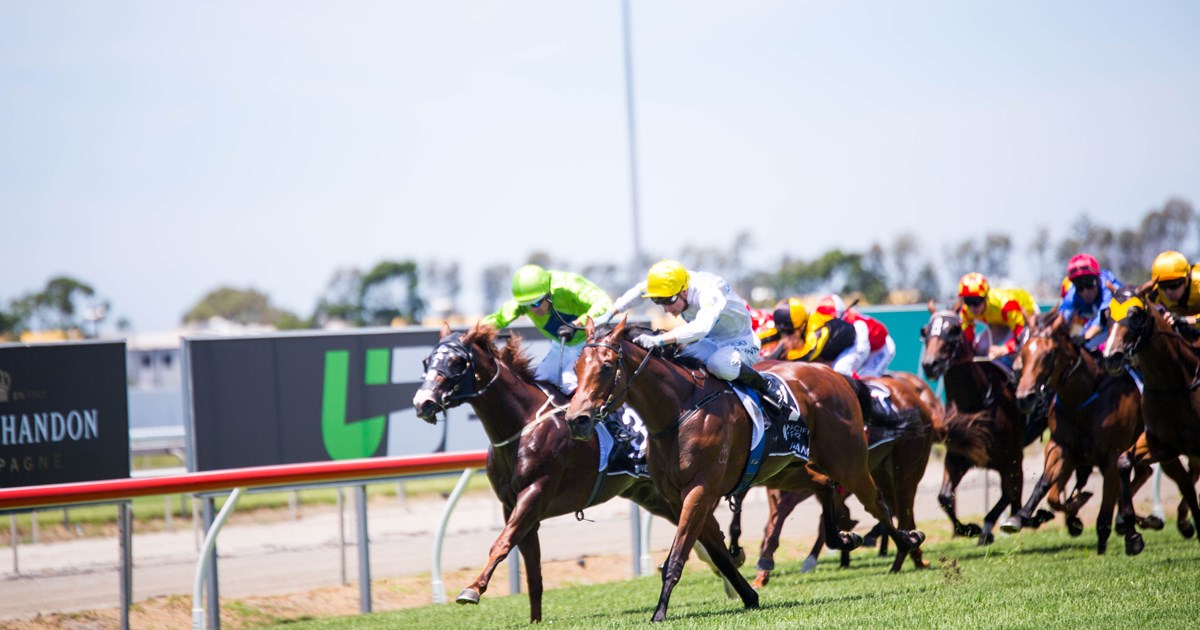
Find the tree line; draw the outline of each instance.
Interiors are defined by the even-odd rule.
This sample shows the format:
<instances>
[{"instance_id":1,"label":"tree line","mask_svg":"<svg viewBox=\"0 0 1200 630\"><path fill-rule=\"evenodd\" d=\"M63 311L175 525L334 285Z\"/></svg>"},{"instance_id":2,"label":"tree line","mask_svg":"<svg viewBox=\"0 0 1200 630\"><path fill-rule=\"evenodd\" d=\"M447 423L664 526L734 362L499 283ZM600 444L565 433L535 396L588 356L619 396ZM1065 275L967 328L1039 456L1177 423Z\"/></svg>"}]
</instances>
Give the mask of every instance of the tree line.
<instances>
[{"instance_id":1,"label":"tree line","mask_svg":"<svg viewBox=\"0 0 1200 630\"><path fill-rule=\"evenodd\" d=\"M1173 197L1160 207L1149 209L1133 227L1116 228L1097 223L1085 212L1074 218L1057 241L1047 226L1038 226L1026 248L1018 249L1009 235L994 231L929 250L918 234L907 232L896 235L890 242L873 244L864 251L829 250L809 259L785 255L767 268L754 269L745 261L755 244L749 232L738 233L726 246L688 247L664 257L677 258L690 268L707 270L724 276L756 306L766 307L785 296L837 292L867 304L920 302L949 298L960 275L979 270L997 283L1008 281L1014 257L1023 256L1032 272L1034 285L1026 287L1040 300L1055 300L1068 258L1082 251L1090 252L1124 282L1139 283L1148 280L1151 260L1162 250L1177 249L1194 261L1200 242L1200 219L1189 201ZM266 325L281 329L321 328L337 325L356 327L416 323L428 317L446 319L467 315L458 308L463 283L458 262L384 260L365 270L350 267L334 271L310 314L302 315L272 305L268 294L253 288L219 287L205 294L180 318L183 324L202 323L217 317L244 325ZM109 315L112 305L85 281L68 276L52 277L44 288L13 299L0 312L0 338L14 339L27 330L73 330L92 337ZM623 292L644 269L604 262L576 265L536 250L519 263L579 272L613 295ZM509 297L509 282L516 265L499 261L484 267L480 276L482 311L491 312ZM128 320L120 317L115 324L119 331L131 328Z\"/></svg>"}]
</instances>

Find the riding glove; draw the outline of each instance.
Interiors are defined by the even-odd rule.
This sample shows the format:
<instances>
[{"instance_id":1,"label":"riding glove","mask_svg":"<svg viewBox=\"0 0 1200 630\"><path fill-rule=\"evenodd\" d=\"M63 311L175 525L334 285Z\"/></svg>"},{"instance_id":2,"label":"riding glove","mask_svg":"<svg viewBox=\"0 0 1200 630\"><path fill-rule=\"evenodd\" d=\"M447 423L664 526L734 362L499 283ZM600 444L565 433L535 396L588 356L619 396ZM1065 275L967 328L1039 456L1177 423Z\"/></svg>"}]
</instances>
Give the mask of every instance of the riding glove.
<instances>
[{"instance_id":1,"label":"riding glove","mask_svg":"<svg viewBox=\"0 0 1200 630\"><path fill-rule=\"evenodd\" d=\"M642 334L633 339L634 343L648 350L664 345L664 338L660 335L656 335Z\"/></svg>"}]
</instances>

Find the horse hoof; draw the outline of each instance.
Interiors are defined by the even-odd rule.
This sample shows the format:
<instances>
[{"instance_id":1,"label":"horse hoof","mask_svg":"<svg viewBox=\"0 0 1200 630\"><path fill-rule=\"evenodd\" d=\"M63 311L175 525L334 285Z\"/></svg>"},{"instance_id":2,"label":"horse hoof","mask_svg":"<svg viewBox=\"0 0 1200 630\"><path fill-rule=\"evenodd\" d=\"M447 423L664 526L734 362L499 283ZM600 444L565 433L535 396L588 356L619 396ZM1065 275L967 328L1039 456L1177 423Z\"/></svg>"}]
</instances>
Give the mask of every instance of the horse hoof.
<instances>
[{"instance_id":1,"label":"horse hoof","mask_svg":"<svg viewBox=\"0 0 1200 630\"><path fill-rule=\"evenodd\" d=\"M1105 555L1107 547L1107 543L1103 541L1098 542L1097 549L1097 555Z\"/></svg>"},{"instance_id":2,"label":"horse hoof","mask_svg":"<svg viewBox=\"0 0 1200 630\"><path fill-rule=\"evenodd\" d=\"M1020 532L1023 526L1021 517L1017 515L1014 515L1005 520L1000 526L1001 531L1007 534L1014 534Z\"/></svg>"},{"instance_id":3,"label":"horse hoof","mask_svg":"<svg viewBox=\"0 0 1200 630\"><path fill-rule=\"evenodd\" d=\"M801 573L809 573L814 571L817 565L817 559L814 555L809 555L802 564Z\"/></svg>"},{"instance_id":4,"label":"horse hoof","mask_svg":"<svg viewBox=\"0 0 1200 630\"><path fill-rule=\"evenodd\" d=\"M983 535L981 531L978 542L978 546L984 546L989 545L994 543L994 535L990 533L984 534Z\"/></svg>"},{"instance_id":5,"label":"horse hoof","mask_svg":"<svg viewBox=\"0 0 1200 630\"><path fill-rule=\"evenodd\" d=\"M1143 517L1138 519L1138 524L1141 528L1149 530L1159 531L1163 529L1165 525L1162 519L1153 515Z\"/></svg>"},{"instance_id":6,"label":"horse hoof","mask_svg":"<svg viewBox=\"0 0 1200 630\"><path fill-rule=\"evenodd\" d=\"M769 572L765 571L759 571L755 579L751 585L755 590L759 590L765 587L769 582Z\"/></svg>"},{"instance_id":7,"label":"horse hoof","mask_svg":"<svg viewBox=\"0 0 1200 630\"><path fill-rule=\"evenodd\" d=\"M1067 524L1068 532L1071 537L1079 537L1083 532L1084 526L1081 520L1078 517L1072 516L1067 519Z\"/></svg>"},{"instance_id":8,"label":"horse hoof","mask_svg":"<svg viewBox=\"0 0 1200 630\"><path fill-rule=\"evenodd\" d=\"M1135 532L1126 537L1125 551L1127 556L1132 556L1140 554L1143 550L1145 545L1141 535Z\"/></svg>"},{"instance_id":9,"label":"horse hoof","mask_svg":"<svg viewBox=\"0 0 1200 630\"><path fill-rule=\"evenodd\" d=\"M746 563L747 557L746 552L744 548L739 547L737 554L733 555L732 559L735 567L742 567Z\"/></svg>"},{"instance_id":10,"label":"horse hoof","mask_svg":"<svg viewBox=\"0 0 1200 630\"><path fill-rule=\"evenodd\" d=\"M845 548L846 551L850 551L858 548L863 545L863 538L858 534L851 532L845 538L847 546Z\"/></svg>"},{"instance_id":11,"label":"horse hoof","mask_svg":"<svg viewBox=\"0 0 1200 630\"><path fill-rule=\"evenodd\" d=\"M956 534L962 535L968 537L976 537L981 535L983 530L978 524L971 523L961 527L961 532L956 530Z\"/></svg>"},{"instance_id":12,"label":"horse hoof","mask_svg":"<svg viewBox=\"0 0 1200 630\"><path fill-rule=\"evenodd\" d=\"M1054 513L1044 509L1039 509L1034 516L1032 520L1031 526L1036 529L1046 522L1051 522L1054 518Z\"/></svg>"},{"instance_id":13,"label":"horse hoof","mask_svg":"<svg viewBox=\"0 0 1200 630\"><path fill-rule=\"evenodd\" d=\"M915 549L920 547L926 539L926 535L919 530L912 530L910 533L910 537L912 540L912 547L909 549Z\"/></svg>"},{"instance_id":14,"label":"horse hoof","mask_svg":"<svg viewBox=\"0 0 1200 630\"><path fill-rule=\"evenodd\" d=\"M456 603L465 605L468 604L478 605L480 600L480 594L473 589L465 589L456 597Z\"/></svg>"},{"instance_id":15,"label":"horse hoof","mask_svg":"<svg viewBox=\"0 0 1200 630\"><path fill-rule=\"evenodd\" d=\"M1178 529L1183 537L1188 539L1192 538L1195 534L1195 530L1194 526L1190 523L1185 522L1180 524Z\"/></svg>"}]
</instances>

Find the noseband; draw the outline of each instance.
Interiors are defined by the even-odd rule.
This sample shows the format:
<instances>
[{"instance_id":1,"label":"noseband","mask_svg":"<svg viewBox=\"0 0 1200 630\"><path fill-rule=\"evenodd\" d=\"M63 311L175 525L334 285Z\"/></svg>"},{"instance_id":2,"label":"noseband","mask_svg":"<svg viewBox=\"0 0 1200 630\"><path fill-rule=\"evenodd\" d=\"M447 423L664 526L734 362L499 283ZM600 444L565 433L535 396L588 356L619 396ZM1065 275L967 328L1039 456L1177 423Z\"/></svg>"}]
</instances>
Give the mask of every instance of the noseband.
<instances>
[{"instance_id":1,"label":"noseband","mask_svg":"<svg viewBox=\"0 0 1200 630\"><path fill-rule=\"evenodd\" d=\"M450 404L479 396L487 392L497 381L502 363L497 361L495 371L489 382L480 389L475 389L479 379L473 352L461 339L461 335L448 337L439 342L430 356L423 361L424 377L430 370L441 376L446 382L453 383L452 391L438 404L445 410ZM452 357L463 358L466 367L458 372L451 372L448 365Z\"/></svg>"}]
</instances>

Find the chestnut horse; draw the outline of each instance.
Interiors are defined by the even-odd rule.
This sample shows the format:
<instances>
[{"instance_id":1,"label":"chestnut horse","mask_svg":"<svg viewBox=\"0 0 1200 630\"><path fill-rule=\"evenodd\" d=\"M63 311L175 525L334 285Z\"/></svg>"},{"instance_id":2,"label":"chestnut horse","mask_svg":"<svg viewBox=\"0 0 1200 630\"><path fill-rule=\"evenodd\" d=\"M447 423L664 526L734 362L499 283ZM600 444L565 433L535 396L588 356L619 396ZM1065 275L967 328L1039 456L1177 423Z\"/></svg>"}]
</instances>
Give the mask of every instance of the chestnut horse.
<instances>
[{"instance_id":1,"label":"chestnut horse","mask_svg":"<svg viewBox=\"0 0 1200 630\"><path fill-rule=\"evenodd\" d=\"M1026 431L1026 415L1019 410L1007 371L990 361L977 361L969 344L965 343L961 317L951 311L932 312L930 321L920 331L926 345L922 357L922 368L929 379L943 378L948 404L967 414L980 414L975 422L976 427L987 431L988 444L982 461L965 456L968 451L957 450L948 436L943 482L939 495L939 502L953 523L955 535L979 536L979 545L989 544L994 541L993 528L1006 506L1014 513L1021 508L1023 447L1037 437L1037 432ZM980 466L999 471L1001 478L1001 497L985 517L983 528L973 524L962 524L956 516L955 491L963 476L973 465Z\"/></svg>"},{"instance_id":2,"label":"chestnut horse","mask_svg":"<svg viewBox=\"0 0 1200 630\"><path fill-rule=\"evenodd\" d=\"M1112 528L1113 511L1120 493L1120 478L1117 468L1118 457L1134 444L1143 429L1141 395L1132 376L1125 370L1111 377L1091 354L1070 339L1070 322L1055 311L1040 315L1033 324L1013 367L1020 375L1016 391L1018 405L1027 412L1049 397L1054 396L1048 419L1050 438L1045 447L1045 461L1042 476L1020 512L1009 518L1001 527L1004 532L1014 533L1024 526L1041 524L1033 512L1043 497L1047 497L1050 507L1066 514L1068 530L1073 537L1082 533L1083 525L1076 513L1092 495L1079 489L1093 467L1099 467L1103 478L1101 504L1096 523L1098 555L1105 553ZM1150 465L1143 463L1137 467L1133 484L1135 491L1151 474ZM1061 496L1071 476L1078 471L1081 477L1074 493L1064 501ZM1142 526L1152 525L1151 521L1142 520Z\"/></svg>"},{"instance_id":3,"label":"chestnut horse","mask_svg":"<svg viewBox=\"0 0 1200 630\"><path fill-rule=\"evenodd\" d=\"M530 620L541 621L543 592L538 531L540 521L553 516L576 513L617 496L631 499L652 513L674 521L673 513L648 478L599 473L600 442L594 437L586 441L572 440L562 414L567 399L552 386L536 384L517 337L513 337L501 351L495 347L496 330L480 325L465 333L454 334L444 325L441 339L426 359L424 381L413 400L418 416L431 424L439 411L467 402L473 406L492 444L488 451L487 474L495 494L504 506L505 527L493 545L484 571L456 598L459 604L478 604L497 566L516 544L525 560L530 601Z\"/></svg>"},{"instance_id":4,"label":"chestnut horse","mask_svg":"<svg viewBox=\"0 0 1200 630\"><path fill-rule=\"evenodd\" d=\"M1104 354L1107 369L1113 374L1122 370L1126 361L1134 361L1144 380L1142 410L1145 431L1130 450L1121 456L1118 465L1121 475L1120 515L1127 525L1134 523L1130 474L1135 468L1157 461L1163 471L1176 483L1191 514L1192 524L1180 518L1179 529L1186 538L1195 533L1200 512L1193 478L1179 460L1179 456L1200 457L1200 356L1193 344L1170 325L1157 307L1148 306L1146 292L1123 288L1115 294L1110 305L1110 313L1114 324L1107 339ZM1135 527L1127 526L1125 530L1126 554L1135 555L1143 550L1144 542Z\"/></svg>"},{"instance_id":5,"label":"chestnut horse","mask_svg":"<svg viewBox=\"0 0 1200 630\"><path fill-rule=\"evenodd\" d=\"M870 474L860 399L844 377L824 366L796 363L776 363L766 370L782 378L799 405L810 439L809 460L764 452L758 463L751 460L752 420L729 384L706 373L701 365L686 366L644 349L631 341L640 332L623 320L614 327L597 329L588 321L586 345L576 368L579 384L566 413L574 437L589 439L596 421L625 400L640 414L650 434L648 461L651 477L680 520L662 575L663 585L652 621L664 621L672 592L694 543L700 542L749 608L758 608L758 594L737 570L712 512L723 496L731 494L745 481L792 491L812 487L825 507L824 525L828 539L841 546L852 545L851 537L834 529L832 502L836 482L857 496L871 514L884 523L900 551L910 551L923 543L924 535L917 531L900 531L892 522L890 509ZM753 462L762 464L752 476Z\"/></svg>"},{"instance_id":6,"label":"chestnut horse","mask_svg":"<svg viewBox=\"0 0 1200 630\"><path fill-rule=\"evenodd\" d=\"M934 428L935 416L942 413L940 402L932 408L923 397L923 393L907 378L893 374L863 379L869 383L875 383L887 389L892 403L898 413L913 415L921 430L871 445L868 449L870 471L892 510L901 529L915 529L914 505L917 488L926 468L935 434ZM813 494L811 490L792 492L768 490L769 514L763 538L754 586L760 588L768 583L774 564L773 556L778 547L783 524L798 504ZM811 570L825 538L820 534L804 566L806 570ZM914 567L918 569L928 568L929 563L922 558L921 549L911 551ZM894 561L890 571L899 573L906 554L901 552ZM850 550L842 549L842 566L848 566ZM886 537L880 539L881 555L886 554L887 542ZM923 390L933 391L922 380Z\"/></svg>"}]
</instances>

